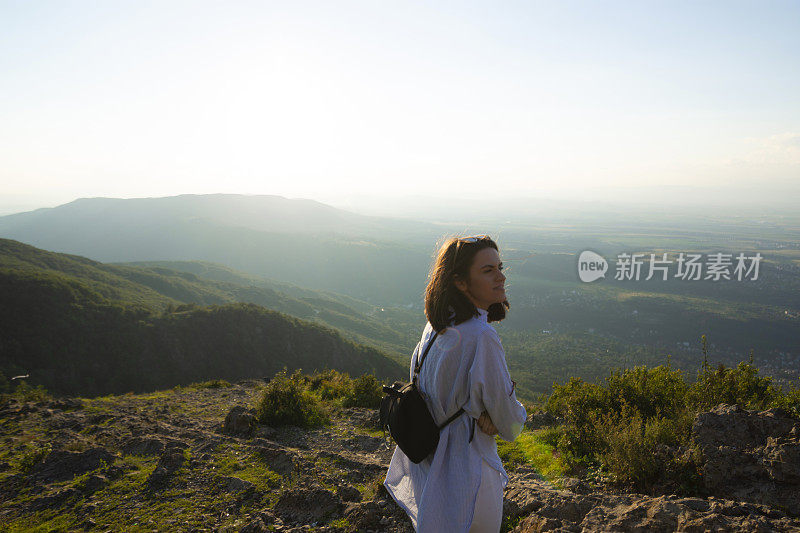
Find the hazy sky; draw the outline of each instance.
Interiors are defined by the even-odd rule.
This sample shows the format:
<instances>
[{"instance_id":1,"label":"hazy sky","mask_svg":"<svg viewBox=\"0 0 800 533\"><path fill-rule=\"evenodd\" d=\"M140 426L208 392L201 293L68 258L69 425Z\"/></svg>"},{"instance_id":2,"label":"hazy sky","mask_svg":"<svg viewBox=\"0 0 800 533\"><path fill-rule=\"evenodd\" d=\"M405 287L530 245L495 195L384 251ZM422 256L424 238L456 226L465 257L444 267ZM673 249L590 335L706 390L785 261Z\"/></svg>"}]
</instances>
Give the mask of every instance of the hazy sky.
<instances>
[{"instance_id":1,"label":"hazy sky","mask_svg":"<svg viewBox=\"0 0 800 533\"><path fill-rule=\"evenodd\" d=\"M128 197L220 192L311 197L324 200L351 195L459 194L471 198L534 194L581 194L599 187L682 186L773 192L780 198L800 185L800 1L462 2L306 2L0 1L0 209L62 203L87 195Z\"/></svg>"}]
</instances>

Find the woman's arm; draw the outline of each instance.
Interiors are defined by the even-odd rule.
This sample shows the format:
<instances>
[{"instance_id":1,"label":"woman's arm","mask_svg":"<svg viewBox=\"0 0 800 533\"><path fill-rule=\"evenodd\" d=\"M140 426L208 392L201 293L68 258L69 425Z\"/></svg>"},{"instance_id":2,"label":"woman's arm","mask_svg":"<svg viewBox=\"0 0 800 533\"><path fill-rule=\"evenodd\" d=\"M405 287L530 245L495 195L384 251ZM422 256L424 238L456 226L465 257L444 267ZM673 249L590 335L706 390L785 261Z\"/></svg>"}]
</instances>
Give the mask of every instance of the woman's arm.
<instances>
[{"instance_id":1,"label":"woman's arm","mask_svg":"<svg viewBox=\"0 0 800 533\"><path fill-rule=\"evenodd\" d=\"M492 329L486 329L481 334L477 342L475 359L470 370L470 394L472 398L479 398L490 420L483 423L489 431L483 431L487 433L493 429L488 424L493 425L500 437L505 440L510 441L514 440L522 430L527 415L524 406L516 399L515 386L509 375L505 359L505 355L498 334Z\"/></svg>"},{"instance_id":2,"label":"woman's arm","mask_svg":"<svg viewBox=\"0 0 800 533\"><path fill-rule=\"evenodd\" d=\"M498 433L496 426L492 422L490 417L486 411L484 411L477 420L477 424L481 430L485 433L489 435L494 435Z\"/></svg>"}]
</instances>

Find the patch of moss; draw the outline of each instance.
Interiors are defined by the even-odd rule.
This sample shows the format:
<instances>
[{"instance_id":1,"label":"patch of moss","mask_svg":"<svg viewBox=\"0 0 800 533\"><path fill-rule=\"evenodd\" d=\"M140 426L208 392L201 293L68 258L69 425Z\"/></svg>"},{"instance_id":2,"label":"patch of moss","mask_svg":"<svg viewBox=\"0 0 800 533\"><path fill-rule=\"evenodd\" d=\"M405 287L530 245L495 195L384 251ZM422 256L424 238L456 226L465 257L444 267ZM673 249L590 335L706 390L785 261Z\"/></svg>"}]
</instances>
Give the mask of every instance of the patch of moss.
<instances>
[{"instance_id":1,"label":"patch of moss","mask_svg":"<svg viewBox=\"0 0 800 533\"><path fill-rule=\"evenodd\" d=\"M221 475L234 476L253 484L258 491L268 493L272 492L282 484L283 480L281 475L271 470L259 460L257 456L246 451L243 446L237 443L222 443L214 452L211 464L214 471Z\"/></svg>"},{"instance_id":2,"label":"patch of moss","mask_svg":"<svg viewBox=\"0 0 800 533\"><path fill-rule=\"evenodd\" d=\"M89 399L85 398L79 398L83 405L83 411L87 413L106 414L114 414L119 404L115 399L117 397L111 396L107 396L103 397L99 397Z\"/></svg>"},{"instance_id":3,"label":"patch of moss","mask_svg":"<svg viewBox=\"0 0 800 533\"><path fill-rule=\"evenodd\" d=\"M230 498L223 494L198 494L196 489L185 485L192 475L185 466L180 469L173 475L170 488L151 495L145 484L147 479L157 465L157 457L127 456L117 464L127 470L133 468L120 478L111 482L103 491L102 498L92 516L99 528L130 531L143 530L172 530L198 528L208 528L203 518L215 514L216 506L230 504Z\"/></svg>"},{"instance_id":4,"label":"patch of moss","mask_svg":"<svg viewBox=\"0 0 800 533\"><path fill-rule=\"evenodd\" d=\"M351 525L347 518L339 518L329 522L328 525L336 528L347 529L351 528Z\"/></svg>"},{"instance_id":5,"label":"patch of moss","mask_svg":"<svg viewBox=\"0 0 800 533\"><path fill-rule=\"evenodd\" d=\"M68 510L45 510L26 514L18 518L10 520L4 523L0 520L0 525L5 532L12 533L22 532L29 533L47 533L57 531L71 531L77 529L81 521L74 513Z\"/></svg>"},{"instance_id":6,"label":"patch of moss","mask_svg":"<svg viewBox=\"0 0 800 533\"><path fill-rule=\"evenodd\" d=\"M525 430L512 442L507 442L497 438L498 454L506 467L512 467L524 465L533 467L544 477L549 480L564 476L566 468L561 459L554 454L554 448L548 444L536 433Z\"/></svg>"},{"instance_id":7,"label":"patch of moss","mask_svg":"<svg viewBox=\"0 0 800 533\"><path fill-rule=\"evenodd\" d=\"M171 389L167 389L165 390L155 391L150 393L146 393L134 395L134 399L143 401L154 400L161 400L169 398L174 396L175 392Z\"/></svg>"},{"instance_id":8,"label":"patch of moss","mask_svg":"<svg viewBox=\"0 0 800 533\"><path fill-rule=\"evenodd\" d=\"M28 472L37 464L43 462L53 449L49 442L45 442L44 444L32 443L27 444L24 450L13 458L12 463L17 471L24 474Z\"/></svg>"}]
</instances>

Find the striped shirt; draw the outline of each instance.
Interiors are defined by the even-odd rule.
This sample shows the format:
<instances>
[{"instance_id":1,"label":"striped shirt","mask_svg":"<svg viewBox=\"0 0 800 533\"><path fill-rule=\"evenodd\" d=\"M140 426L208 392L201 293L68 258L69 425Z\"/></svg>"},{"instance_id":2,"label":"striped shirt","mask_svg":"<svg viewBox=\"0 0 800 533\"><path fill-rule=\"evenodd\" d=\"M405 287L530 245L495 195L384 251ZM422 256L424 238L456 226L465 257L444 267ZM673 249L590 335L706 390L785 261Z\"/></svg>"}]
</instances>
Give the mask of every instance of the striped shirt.
<instances>
[{"instance_id":1,"label":"striped shirt","mask_svg":"<svg viewBox=\"0 0 800 533\"><path fill-rule=\"evenodd\" d=\"M482 459L501 474L503 488L509 481L498 454L495 438L482 432L474 422L484 410L488 412L502 439L512 441L519 435L526 419L526 410L516 398L514 383L509 376L504 353L498 334L487 321L487 311L478 308L479 315L456 326L452 326L440 333L430 350L419 375L418 385L437 424L441 424L463 406L465 413L441 430L437 451L419 464L413 464L397 446L394 451L384 485L396 501L408 514L416 531L423 533L467 532L471 525L476 497L480 484ZM412 377L414 364L434 334L432 326L428 322L412 357L410 373Z\"/></svg>"}]
</instances>

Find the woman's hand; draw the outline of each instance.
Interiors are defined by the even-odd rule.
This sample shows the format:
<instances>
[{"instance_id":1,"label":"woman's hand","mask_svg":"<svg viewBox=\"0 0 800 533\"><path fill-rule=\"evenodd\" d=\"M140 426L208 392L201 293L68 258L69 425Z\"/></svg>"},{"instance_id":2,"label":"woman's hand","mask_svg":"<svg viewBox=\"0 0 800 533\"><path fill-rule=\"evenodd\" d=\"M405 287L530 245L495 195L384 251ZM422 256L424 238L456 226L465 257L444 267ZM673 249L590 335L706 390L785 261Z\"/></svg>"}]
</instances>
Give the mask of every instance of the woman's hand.
<instances>
[{"instance_id":1,"label":"woman's hand","mask_svg":"<svg viewBox=\"0 0 800 533\"><path fill-rule=\"evenodd\" d=\"M477 421L478 426L482 431L488 435L494 435L498 433L497 429L493 423L488 413L485 410L480 416Z\"/></svg>"}]
</instances>

